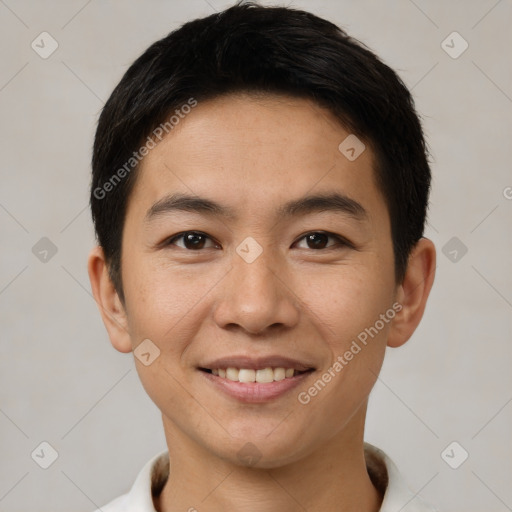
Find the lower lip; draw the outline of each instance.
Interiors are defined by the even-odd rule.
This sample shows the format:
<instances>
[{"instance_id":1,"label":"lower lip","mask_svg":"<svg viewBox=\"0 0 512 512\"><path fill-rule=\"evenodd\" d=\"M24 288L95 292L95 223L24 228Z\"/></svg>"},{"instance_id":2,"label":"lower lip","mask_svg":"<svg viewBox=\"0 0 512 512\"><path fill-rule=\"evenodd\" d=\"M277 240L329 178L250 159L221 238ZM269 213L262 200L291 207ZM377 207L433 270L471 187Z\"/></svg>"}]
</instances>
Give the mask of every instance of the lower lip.
<instances>
[{"instance_id":1,"label":"lower lip","mask_svg":"<svg viewBox=\"0 0 512 512\"><path fill-rule=\"evenodd\" d=\"M313 372L309 371L280 381L274 381L270 383L243 383L214 375L205 371L199 370L202 375L226 394L240 401L248 403L263 403L277 398L299 385L302 382Z\"/></svg>"}]
</instances>

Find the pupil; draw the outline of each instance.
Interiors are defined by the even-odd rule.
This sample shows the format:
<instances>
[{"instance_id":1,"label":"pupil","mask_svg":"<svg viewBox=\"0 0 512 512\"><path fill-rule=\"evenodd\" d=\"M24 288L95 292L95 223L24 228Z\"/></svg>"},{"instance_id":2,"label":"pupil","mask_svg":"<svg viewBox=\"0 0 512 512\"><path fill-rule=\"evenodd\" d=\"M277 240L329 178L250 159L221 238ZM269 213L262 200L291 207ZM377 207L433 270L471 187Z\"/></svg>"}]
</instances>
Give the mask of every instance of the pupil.
<instances>
[{"instance_id":1,"label":"pupil","mask_svg":"<svg viewBox=\"0 0 512 512\"><path fill-rule=\"evenodd\" d=\"M324 248L326 245L327 237L325 234L319 233L315 233L308 235L308 245L313 246L313 248Z\"/></svg>"},{"instance_id":2,"label":"pupil","mask_svg":"<svg viewBox=\"0 0 512 512\"><path fill-rule=\"evenodd\" d=\"M185 244L187 248L201 248L204 244L204 239L201 234L194 233L190 233L185 236Z\"/></svg>"}]
</instances>

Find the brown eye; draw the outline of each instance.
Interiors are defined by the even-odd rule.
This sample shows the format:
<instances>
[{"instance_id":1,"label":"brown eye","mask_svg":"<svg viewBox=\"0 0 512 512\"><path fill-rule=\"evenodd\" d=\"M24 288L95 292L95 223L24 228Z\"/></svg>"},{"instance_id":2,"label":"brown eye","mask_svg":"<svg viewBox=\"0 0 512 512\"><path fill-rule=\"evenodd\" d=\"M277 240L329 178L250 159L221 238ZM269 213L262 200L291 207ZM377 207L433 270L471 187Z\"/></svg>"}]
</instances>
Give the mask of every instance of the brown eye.
<instances>
[{"instance_id":1,"label":"brown eye","mask_svg":"<svg viewBox=\"0 0 512 512\"><path fill-rule=\"evenodd\" d=\"M199 250L204 249L208 241L213 242L210 237L203 233L192 231L188 231L180 234L173 237L168 241L168 245L176 245L179 247L189 250ZM179 240L183 240L182 244L174 243ZM209 247L213 247L216 245L214 244Z\"/></svg>"},{"instance_id":2,"label":"brown eye","mask_svg":"<svg viewBox=\"0 0 512 512\"><path fill-rule=\"evenodd\" d=\"M305 235L299 239L299 243L305 239L307 247L298 247L300 248L317 249L315 250L328 249L338 247L342 248L347 246L350 247L351 245L348 241L337 235L331 233L321 232L312 232ZM335 243L331 243L329 246L329 239L333 239Z\"/></svg>"},{"instance_id":3,"label":"brown eye","mask_svg":"<svg viewBox=\"0 0 512 512\"><path fill-rule=\"evenodd\" d=\"M312 233L305 236L308 246L311 248L318 249L322 249L326 247L328 243L329 236L323 233Z\"/></svg>"}]
</instances>

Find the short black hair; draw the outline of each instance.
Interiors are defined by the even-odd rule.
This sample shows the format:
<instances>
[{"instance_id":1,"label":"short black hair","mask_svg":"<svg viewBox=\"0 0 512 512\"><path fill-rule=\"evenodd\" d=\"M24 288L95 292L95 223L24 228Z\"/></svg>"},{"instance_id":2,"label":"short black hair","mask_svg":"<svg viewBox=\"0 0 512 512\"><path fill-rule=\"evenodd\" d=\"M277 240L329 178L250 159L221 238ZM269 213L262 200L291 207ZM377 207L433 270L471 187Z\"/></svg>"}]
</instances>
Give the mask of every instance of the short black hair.
<instances>
[{"instance_id":1,"label":"short black hair","mask_svg":"<svg viewBox=\"0 0 512 512\"><path fill-rule=\"evenodd\" d=\"M261 6L253 2L239 2L224 11L186 23L149 47L128 69L106 103L99 118L93 149L90 204L98 242L103 249L111 278L120 297L124 301L121 273L122 236L128 199L135 183L141 147L162 123L169 125L168 117L188 105L233 93L281 94L310 99L331 112L345 128L370 145L375 156L375 176L389 211L394 252L396 282L402 282L411 250L423 235L431 178L427 149L421 125L410 93L400 78L371 51L336 25L305 11L284 7Z\"/></svg>"}]
</instances>

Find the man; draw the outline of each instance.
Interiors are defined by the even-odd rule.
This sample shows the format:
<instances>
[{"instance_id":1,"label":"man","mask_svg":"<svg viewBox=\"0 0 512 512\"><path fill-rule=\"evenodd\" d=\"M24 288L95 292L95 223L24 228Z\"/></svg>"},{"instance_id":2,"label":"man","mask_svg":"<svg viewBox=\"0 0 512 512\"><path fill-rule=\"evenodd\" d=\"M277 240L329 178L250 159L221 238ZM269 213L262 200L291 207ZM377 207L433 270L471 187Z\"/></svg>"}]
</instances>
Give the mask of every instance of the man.
<instances>
[{"instance_id":1,"label":"man","mask_svg":"<svg viewBox=\"0 0 512 512\"><path fill-rule=\"evenodd\" d=\"M113 346L122 353L134 351L137 370L147 393L161 411L168 450L148 461L130 491L101 509L105 511L252 511L408 512L433 510L408 490L391 459L362 439L368 398L382 365L386 346L397 347L406 342L419 325L434 278L435 248L423 235L431 177L422 131L410 95L400 79L370 51L329 22L302 11L244 3L209 17L192 21L151 46L131 66L107 102L99 120L94 147L91 205L98 241L89 258L90 282Z\"/></svg>"}]
</instances>

